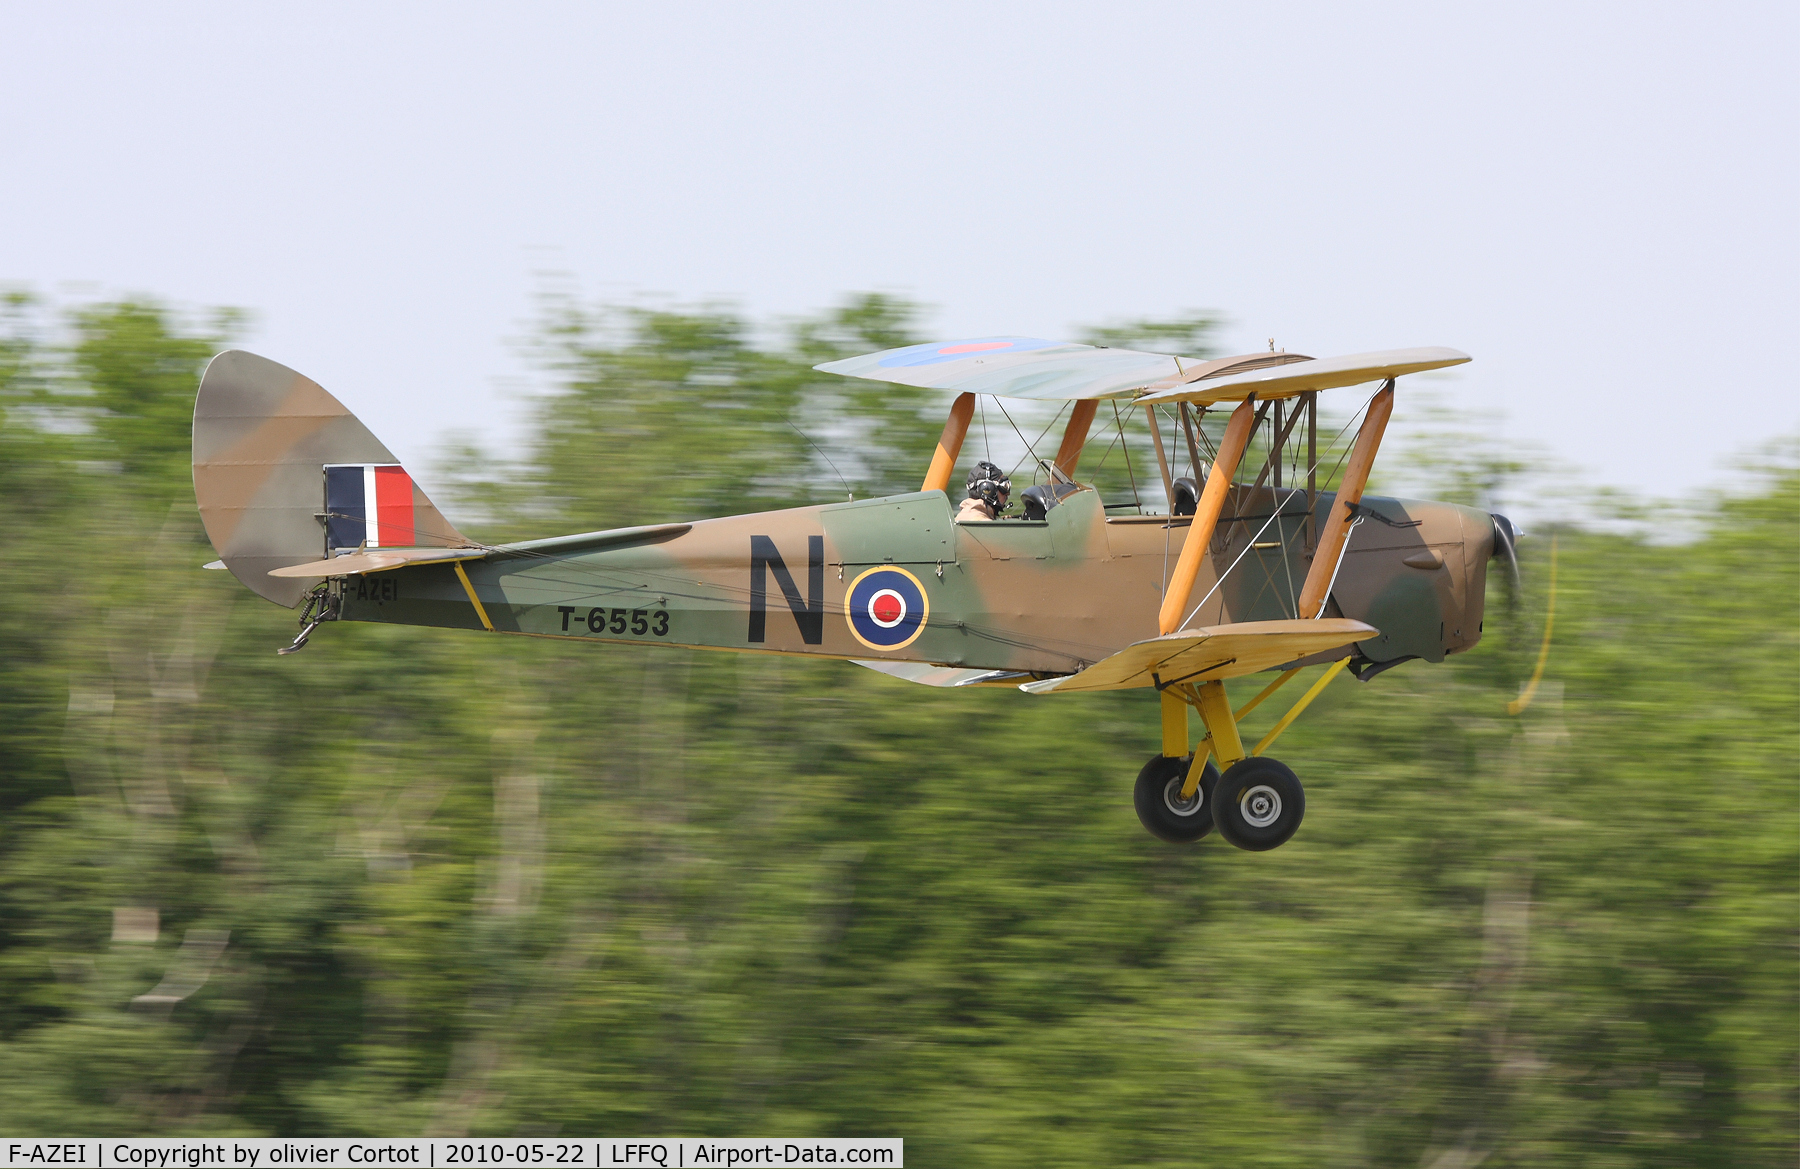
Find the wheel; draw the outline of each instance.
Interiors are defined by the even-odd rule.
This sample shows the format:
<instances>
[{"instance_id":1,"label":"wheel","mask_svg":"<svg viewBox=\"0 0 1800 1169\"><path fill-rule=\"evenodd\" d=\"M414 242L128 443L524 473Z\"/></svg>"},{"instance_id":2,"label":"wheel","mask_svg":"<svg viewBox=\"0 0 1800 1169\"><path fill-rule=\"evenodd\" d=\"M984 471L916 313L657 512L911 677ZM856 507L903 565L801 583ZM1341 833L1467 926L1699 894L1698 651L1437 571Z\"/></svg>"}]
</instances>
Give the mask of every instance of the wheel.
<instances>
[{"instance_id":1,"label":"wheel","mask_svg":"<svg viewBox=\"0 0 1800 1169\"><path fill-rule=\"evenodd\" d=\"M1172 843L1189 843L1204 837L1213 827L1211 808L1214 788L1220 773L1210 758L1203 772L1199 788L1190 800L1182 801L1181 794L1191 757L1176 758L1159 755L1152 757L1140 772L1134 788L1134 802L1140 822L1154 836Z\"/></svg>"},{"instance_id":2,"label":"wheel","mask_svg":"<svg viewBox=\"0 0 1800 1169\"><path fill-rule=\"evenodd\" d=\"M1250 851L1268 851L1286 842L1298 828L1306 811L1303 787L1292 770L1272 758L1250 757L1235 763L1223 773L1214 790L1211 805L1221 836L1234 846Z\"/></svg>"}]
</instances>

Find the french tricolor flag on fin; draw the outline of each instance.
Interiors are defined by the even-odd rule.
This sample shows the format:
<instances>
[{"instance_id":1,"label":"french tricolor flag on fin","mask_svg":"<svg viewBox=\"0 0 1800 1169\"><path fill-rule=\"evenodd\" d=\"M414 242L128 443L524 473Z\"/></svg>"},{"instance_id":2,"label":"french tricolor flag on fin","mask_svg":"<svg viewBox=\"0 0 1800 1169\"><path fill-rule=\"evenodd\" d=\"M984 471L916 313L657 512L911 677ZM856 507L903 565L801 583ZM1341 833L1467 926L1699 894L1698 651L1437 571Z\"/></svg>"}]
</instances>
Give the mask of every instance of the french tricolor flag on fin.
<instances>
[{"instance_id":1,"label":"french tricolor flag on fin","mask_svg":"<svg viewBox=\"0 0 1800 1169\"><path fill-rule=\"evenodd\" d=\"M416 546L422 542L415 526L415 484L400 464L328 464L324 465L328 544L332 554L361 547L371 548Z\"/></svg>"}]
</instances>

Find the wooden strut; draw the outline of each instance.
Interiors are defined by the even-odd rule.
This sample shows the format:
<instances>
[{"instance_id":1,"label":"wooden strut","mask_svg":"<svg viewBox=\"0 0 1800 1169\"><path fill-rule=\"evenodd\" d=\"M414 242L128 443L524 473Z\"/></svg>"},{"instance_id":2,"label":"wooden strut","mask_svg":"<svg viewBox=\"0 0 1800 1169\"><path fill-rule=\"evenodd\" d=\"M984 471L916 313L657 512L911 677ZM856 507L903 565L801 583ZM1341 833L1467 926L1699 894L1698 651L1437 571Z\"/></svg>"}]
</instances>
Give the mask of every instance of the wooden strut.
<instances>
[{"instance_id":1,"label":"wooden strut","mask_svg":"<svg viewBox=\"0 0 1800 1169\"><path fill-rule=\"evenodd\" d=\"M1172 515L1174 502L1172 476L1157 418L1156 407L1152 404L1145 404L1145 409L1165 490L1165 495Z\"/></svg>"},{"instance_id":2,"label":"wooden strut","mask_svg":"<svg viewBox=\"0 0 1800 1169\"><path fill-rule=\"evenodd\" d=\"M1098 399L1080 399L1075 402L1053 465L1067 480L1072 482L1094 418L1097 412Z\"/></svg>"},{"instance_id":3,"label":"wooden strut","mask_svg":"<svg viewBox=\"0 0 1800 1169\"><path fill-rule=\"evenodd\" d=\"M972 418L975 406L975 393L965 392L958 396L953 404L920 491L948 491L955 464Z\"/></svg>"},{"instance_id":4,"label":"wooden strut","mask_svg":"<svg viewBox=\"0 0 1800 1169\"><path fill-rule=\"evenodd\" d=\"M1367 415L1355 441L1329 515L1320 532L1319 541L1296 607L1296 616L1302 619L1321 618L1329 599L1329 591L1344 549L1353 517L1351 508L1359 503L1393 406L1395 382L1390 378L1370 402Z\"/></svg>"},{"instance_id":5,"label":"wooden strut","mask_svg":"<svg viewBox=\"0 0 1800 1169\"><path fill-rule=\"evenodd\" d=\"M1269 470L1269 461L1265 458L1250 489L1240 495L1240 505L1237 514L1242 515L1254 511L1256 493L1260 490ZM1260 404L1250 424L1250 441L1254 440L1271 408L1277 406L1278 402L1271 401ZM1211 550L1220 554L1228 548L1230 541L1229 536L1221 536Z\"/></svg>"},{"instance_id":6,"label":"wooden strut","mask_svg":"<svg viewBox=\"0 0 1800 1169\"><path fill-rule=\"evenodd\" d=\"M1277 401L1274 406L1273 422L1271 433L1276 436L1271 448L1269 463L1272 468L1271 486L1277 500L1283 484L1282 475L1283 446L1295 419L1299 412L1297 406L1293 417L1289 418L1284 428L1283 421L1283 402Z\"/></svg>"},{"instance_id":7,"label":"wooden strut","mask_svg":"<svg viewBox=\"0 0 1800 1169\"><path fill-rule=\"evenodd\" d=\"M1195 434L1195 424L1191 416L1188 403L1184 401L1179 404L1180 416L1190 456L1193 477L1197 485L1203 484L1204 477Z\"/></svg>"},{"instance_id":8,"label":"wooden strut","mask_svg":"<svg viewBox=\"0 0 1800 1169\"><path fill-rule=\"evenodd\" d=\"M1187 604L1205 554L1214 533L1239 461L1249 440L1256 408L1253 396L1245 399L1233 412L1218 446L1217 454L1174 570L1159 615L1159 631L1163 636L1173 632L1183 624Z\"/></svg>"}]
</instances>

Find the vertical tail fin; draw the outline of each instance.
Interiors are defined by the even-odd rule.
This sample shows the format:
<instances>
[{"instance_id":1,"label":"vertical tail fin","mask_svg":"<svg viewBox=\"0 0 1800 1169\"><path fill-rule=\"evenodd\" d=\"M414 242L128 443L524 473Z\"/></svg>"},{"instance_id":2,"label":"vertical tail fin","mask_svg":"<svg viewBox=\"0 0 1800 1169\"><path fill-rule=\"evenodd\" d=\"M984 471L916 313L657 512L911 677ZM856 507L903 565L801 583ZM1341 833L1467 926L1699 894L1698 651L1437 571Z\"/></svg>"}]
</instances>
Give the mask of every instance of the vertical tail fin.
<instances>
[{"instance_id":1,"label":"vertical tail fin","mask_svg":"<svg viewBox=\"0 0 1800 1169\"><path fill-rule=\"evenodd\" d=\"M317 581L269 576L271 570L312 562L358 547L457 547L471 544L441 514L383 444L358 419L317 383L273 361L236 350L221 353L209 363L200 383L193 423L193 469L196 500L206 532L221 560L242 583L261 596L292 609Z\"/></svg>"}]
</instances>

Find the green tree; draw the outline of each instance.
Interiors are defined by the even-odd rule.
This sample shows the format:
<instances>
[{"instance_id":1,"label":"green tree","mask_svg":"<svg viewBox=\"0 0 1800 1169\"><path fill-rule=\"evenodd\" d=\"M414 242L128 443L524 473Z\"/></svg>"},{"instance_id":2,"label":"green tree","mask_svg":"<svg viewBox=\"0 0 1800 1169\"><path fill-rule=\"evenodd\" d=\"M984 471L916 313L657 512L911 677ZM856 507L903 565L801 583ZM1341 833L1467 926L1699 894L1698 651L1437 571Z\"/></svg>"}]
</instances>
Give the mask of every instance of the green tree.
<instances>
[{"instance_id":1,"label":"green tree","mask_svg":"<svg viewBox=\"0 0 1800 1169\"><path fill-rule=\"evenodd\" d=\"M241 329L243 314L228 310L215 313L207 331L193 335L182 331L164 305L150 298L136 298L78 309L70 315L75 337L69 361L76 388L88 398L81 416L90 423L101 450L114 456L134 483L168 497L189 481L190 443L194 388L203 365Z\"/></svg>"},{"instance_id":2,"label":"green tree","mask_svg":"<svg viewBox=\"0 0 1800 1169\"><path fill-rule=\"evenodd\" d=\"M554 386L535 403L535 437L523 467L504 466L474 447L459 451L463 466L451 469L459 499L513 537L677 520L915 490L949 401L947 395L820 375L810 367L841 356L911 343L915 305L870 293L791 325L784 346L766 349L753 346L751 324L725 307L686 311L607 306L589 309L565 298L548 301L534 349Z\"/></svg>"},{"instance_id":3,"label":"green tree","mask_svg":"<svg viewBox=\"0 0 1800 1169\"><path fill-rule=\"evenodd\" d=\"M1136 349L1154 353L1174 353L1200 362L1217 356L1214 335L1224 320L1219 314L1198 310L1189 311L1171 318L1140 318L1118 321L1082 330L1080 340L1086 344L1114 348Z\"/></svg>"}]
</instances>

